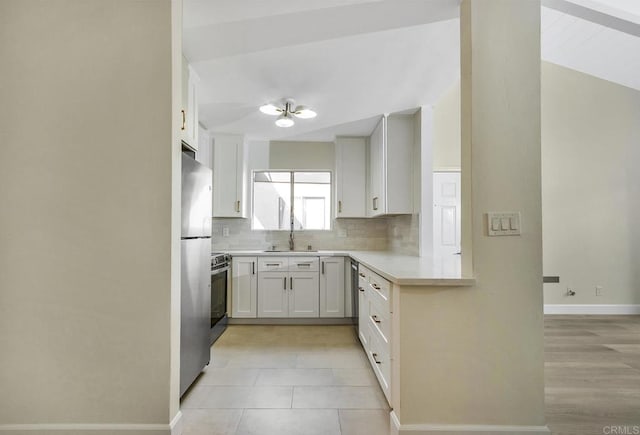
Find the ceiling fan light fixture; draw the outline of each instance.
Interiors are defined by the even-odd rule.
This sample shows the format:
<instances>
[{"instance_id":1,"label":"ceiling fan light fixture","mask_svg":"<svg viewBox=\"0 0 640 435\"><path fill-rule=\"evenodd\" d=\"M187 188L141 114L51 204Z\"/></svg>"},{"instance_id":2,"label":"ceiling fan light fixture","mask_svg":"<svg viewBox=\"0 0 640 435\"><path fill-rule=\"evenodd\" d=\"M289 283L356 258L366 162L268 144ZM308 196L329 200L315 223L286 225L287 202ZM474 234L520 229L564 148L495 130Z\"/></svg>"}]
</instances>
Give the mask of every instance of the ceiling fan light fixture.
<instances>
[{"instance_id":1,"label":"ceiling fan light fixture","mask_svg":"<svg viewBox=\"0 0 640 435\"><path fill-rule=\"evenodd\" d=\"M295 123L293 119L286 113L279 116L275 123L278 127L289 128L287 127L292 127Z\"/></svg>"},{"instance_id":2,"label":"ceiling fan light fixture","mask_svg":"<svg viewBox=\"0 0 640 435\"><path fill-rule=\"evenodd\" d=\"M293 113L296 117L303 119L309 119L313 118L317 116L317 113L311 109L305 106L298 106Z\"/></svg>"},{"instance_id":3,"label":"ceiling fan light fixture","mask_svg":"<svg viewBox=\"0 0 640 435\"><path fill-rule=\"evenodd\" d=\"M294 117L301 119L309 119L314 118L318 115L315 111L306 106L300 105L295 107L295 101L289 98L281 100L281 103L268 103L259 107L260 111L265 114L279 116L275 122L276 126L286 128L291 127L295 124Z\"/></svg>"},{"instance_id":4,"label":"ceiling fan light fixture","mask_svg":"<svg viewBox=\"0 0 640 435\"><path fill-rule=\"evenodd\" d=\"M269 103L261 106L260 106L259 110L263 113L269 115L276 116L274 115L279 115L284 111L271 103Z\"/></svg>"}]
</instances>

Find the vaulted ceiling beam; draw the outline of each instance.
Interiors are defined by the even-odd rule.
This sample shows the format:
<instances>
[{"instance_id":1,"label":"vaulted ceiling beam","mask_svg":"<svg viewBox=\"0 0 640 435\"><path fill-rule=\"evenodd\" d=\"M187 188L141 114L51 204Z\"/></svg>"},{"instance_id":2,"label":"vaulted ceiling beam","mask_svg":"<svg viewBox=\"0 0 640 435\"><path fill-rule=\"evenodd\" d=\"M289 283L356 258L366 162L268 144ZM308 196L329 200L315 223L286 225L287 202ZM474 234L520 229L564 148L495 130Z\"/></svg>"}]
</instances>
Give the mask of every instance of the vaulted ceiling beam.
<instances>
[{"instance_id":1,"label":"vaulted ceiling beam","mask_svg":"<svg viewBox=\"0 0 640 435\"><path fill-rule=\"evenodd\" d=\"M593 7L587 7L585 2L576 2L568 0L543 0L541 5L588 21L638 37L640 37L640 24L634 21L617 16L598 10Z\"/></svg>"},{"instance_id":2,"label":"vaulted ceiling beam","mask_svg":"<svg viewBox=\"0 0 640 435\"><path fill-rule=\"evenodd\" d=\"M184 29L184 40L185 54L191 63L197 62L320 41L425 24L459 17L459 0L404 0L400 3L396 0L384 0L376 2L305 11L234 22L219 23L194 28Z\"/></svg>"}]
</instances>

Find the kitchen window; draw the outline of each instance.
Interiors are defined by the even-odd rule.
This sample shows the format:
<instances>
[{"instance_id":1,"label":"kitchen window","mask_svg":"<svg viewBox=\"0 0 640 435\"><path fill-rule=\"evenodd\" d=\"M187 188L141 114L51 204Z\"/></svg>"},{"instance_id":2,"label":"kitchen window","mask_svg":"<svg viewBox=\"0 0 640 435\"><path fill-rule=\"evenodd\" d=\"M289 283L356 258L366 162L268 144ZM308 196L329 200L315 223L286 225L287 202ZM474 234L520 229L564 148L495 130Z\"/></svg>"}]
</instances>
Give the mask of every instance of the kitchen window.
<instances>
[{"instance_id":1,"label":"kitchen window","mask_svg":"<svg viewBox=\"0 0 640 435\"><path fill-rule=\"evenodd\" d=\"M252 230L291 230L293 224L293 230L330 230L331 202L331 172L325 171L254 171L253 176L253 203Z\"/></svg>"}]
</instances>

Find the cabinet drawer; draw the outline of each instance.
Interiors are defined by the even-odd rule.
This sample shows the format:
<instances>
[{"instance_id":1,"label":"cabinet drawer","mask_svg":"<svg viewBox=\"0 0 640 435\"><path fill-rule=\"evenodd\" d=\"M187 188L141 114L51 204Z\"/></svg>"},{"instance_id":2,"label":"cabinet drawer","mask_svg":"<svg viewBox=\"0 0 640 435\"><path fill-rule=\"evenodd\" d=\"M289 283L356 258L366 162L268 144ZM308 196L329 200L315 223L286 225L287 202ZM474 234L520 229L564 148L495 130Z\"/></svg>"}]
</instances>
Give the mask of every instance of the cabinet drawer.
<instances>
[{"instance_id":1,"label":"cabinet drawer","mask_svg":"<svg viewBox=\"0 0 640 435\"><path fill-rule=\"evenodd\" d=\"M389 352L389 344L391 336L391 314L388 310L387 306L381 303L373 297L371 297L368 306L368 313L369 311L368 319L371 325L372 332L378 334L381 344L385 345L387 353ZM371 291L371 293L375 293L375 291Z\"/></svg>"},{"instance_id":2,"label":"cabinet drawer","mask_svg":"<svg viewBox=\"0 0 640 435\"><path fill-rule=\"evenodd\" d=\"M374 291L374 295L376 293L382 297L388 304L390 294L390 290L391 286L390 282L383 278L377 274L372 272L369 277L369 281L370 285Z\"/></svg>"},{"instance_id":3,"label":"cabinet drawer","mask_svg":"<svg viewBox=\"0 0 640 435\"><path fill-rule=\"evenodd\" d=\"M369 277L371 273L367 268L361 265L360 264L358 271L358 279L359 287L366 288L369 286Z\"/></svg>"},{"instance_id":4,"label":"cabinet drawer","mask_svg":"<svg viewBox=\"0 0 640 435\"><path fill-rule=\"evenodd\" d=\"M258 257L258 272L283 271L287 271L289 267L289 259L286 257Z\"/></svg>"},{"instance_id":5,"label":"cabinet drawer","mask_svg":"<svg viewBox=\"0 0 640 435\"><path fill-rule=\"evenodd\" d=\"M289 257L289 271L293 272L302 271L319 271L319 257Z\"/></svg>"},{"instance_id":6,"label":"cabinet drawer","mask_svg":"<svg viewBox=\"0 0 640 435\"><path fill-rule=\"evenodd\" d=\"M378 334L374 332L372 328L369 328L369 337L367 355L376 376L388 402L390 403L391 365L390 354L386 346L380 342Z\"/></svg>"}]
</instances>

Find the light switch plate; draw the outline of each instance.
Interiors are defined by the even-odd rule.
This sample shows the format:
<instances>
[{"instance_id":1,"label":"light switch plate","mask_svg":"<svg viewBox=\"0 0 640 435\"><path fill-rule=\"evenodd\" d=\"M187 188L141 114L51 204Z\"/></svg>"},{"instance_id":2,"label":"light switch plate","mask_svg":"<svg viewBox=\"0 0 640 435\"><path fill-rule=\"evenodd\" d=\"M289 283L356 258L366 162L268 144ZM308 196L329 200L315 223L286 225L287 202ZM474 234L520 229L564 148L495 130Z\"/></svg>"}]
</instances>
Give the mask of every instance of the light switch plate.
<instances>
[{"instance_id":1,"label":"light switch plate","mask_svg":"<svg viewBox=\"0 0 640 435\"><path fill-rule=\"evenodd\" d=\"M520 235L521 231L520 212L489 212L487 215L487 230L489 236L505 236Z\"/></svg>"}]
</instances>

